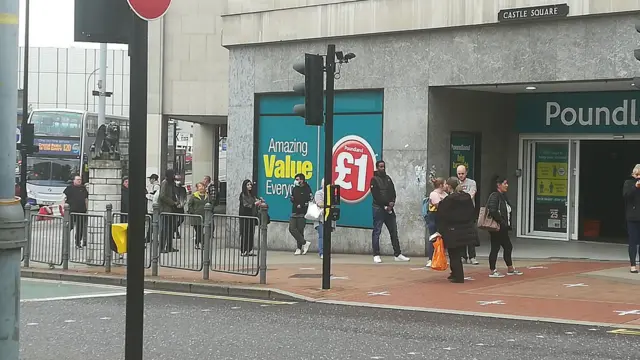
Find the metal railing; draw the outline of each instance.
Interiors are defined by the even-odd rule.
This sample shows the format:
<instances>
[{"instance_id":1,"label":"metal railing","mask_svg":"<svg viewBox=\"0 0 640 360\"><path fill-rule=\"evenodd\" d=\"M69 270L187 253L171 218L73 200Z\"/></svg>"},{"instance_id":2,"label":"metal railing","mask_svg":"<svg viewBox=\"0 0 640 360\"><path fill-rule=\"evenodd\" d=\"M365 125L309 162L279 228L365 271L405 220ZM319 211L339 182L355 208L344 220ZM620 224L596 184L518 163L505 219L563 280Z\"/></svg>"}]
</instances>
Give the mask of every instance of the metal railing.
<instances>
[{"instance_id":1,"label":"metal railing","mask_svg":"<svg viewBox=\"0 0 640 360\"><path fill-rule=\"evenodd\" d=\"M144 268L151 268L151 265L153 256L151 243L153 238L152 233L152 215L145 215L145 237L144 239L145 245ZM127 266L127 253L120 254L111 246L110 250L112 250L112 264L118 266ZM112 224L124 223L128 223L128 213L114 212L112 218ZM111 242L111 238L109 241Z\"/></svg>"},{"instance_id":2,"label":"metal railing","mask_svg":"<svg viewBox=\"0 0 640 360\"><path fill-rule=\"evenodd\" d=\"M260 284L266 284L267 258L267 206L260 208L257 216L244 216L213 214L211 203L205 206L204 215L175 213L160 213L158 205L154 204L154 214L145 216L146 242L144 266L151 269L152 276L159 276L159 267L200 272L205 280L209 279L210 271L249 276L260 276ZM31 213L30 205L25 206L27 244L23 251L23 262L25 267L29 267L30 261L48 264L52 267L60 266L67 271L70 262L80 264L105 267L105 272L111 272L111 266L126 266L128 261L126 253L118 255L111 233L112 224L128 222L127 214L113 212L111 204L107 205L104 214L70 213L68 204L65 203L63 216L45 215Z\"/></svg>"}]
</instances>

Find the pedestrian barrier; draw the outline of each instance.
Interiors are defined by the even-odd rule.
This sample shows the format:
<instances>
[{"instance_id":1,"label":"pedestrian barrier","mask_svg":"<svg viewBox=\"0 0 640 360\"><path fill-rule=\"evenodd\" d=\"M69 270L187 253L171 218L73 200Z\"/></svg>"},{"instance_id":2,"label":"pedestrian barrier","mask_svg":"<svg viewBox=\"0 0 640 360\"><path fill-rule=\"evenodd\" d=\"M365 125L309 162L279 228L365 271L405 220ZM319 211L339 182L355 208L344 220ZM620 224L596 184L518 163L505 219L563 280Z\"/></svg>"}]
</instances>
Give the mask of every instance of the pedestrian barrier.
<instances>
[{"instance_id":1,"label":"pedestrian barrier","mask_svg":"<svg viewBox=\"0 0 640 360\"><path fill-rule=\"evenodd\" d=\"M159 222L160 226L159 237L159 266L162 267L196 271L202 271L205 256L203 252L204 248L204 224L203 217L198 215L175 213L161 213Z\"/></svg>"},{"instance_id":2,"label":"pedestrian barrier","mask_svg":"<svg viewBox=\"0 0 640 360\"><path fill-rule=\"evenodd\" d=\"M261 208L257 217L213 214L211 204L206 204L204 217L200 215L176 213L160 213L158 205L154 204L154 213L145 217L146 246L144 266L151 269L152 276L159 276L159 267L202 272L203 279L209 279L210 271L249 276L260 276L260 284L266 284L266 247L268 215L266 207ZM29 205L25 206L27 244L23 250L23 266L28 267L31 261L57 266L67 270L69 262L94 266L104 266L107 273L111 271L111 265L126 266L128 262L127 254L119 254L113 251L111 229L113 223L129 223L128 215L124 213L113 213L110 203L103 214L70 213L68 204L64 205L61 216L37 213L32 213Z\"/></svg>"},{"instance_id":3,"label":"pedestrian barrier","mask_svg":"<svg viewBox=\"0 0 640 360\"><path fill-rule=\"evenodd\" d=\"M153 256L152 249L150 245L152 240L152 216L146 214L145 219L145 251L144 264L145 268L151 268L151 261ZM117 252L113 251L112 260L112 264L119 266L127 266L127 254L118 254ZM128 213L114 212L112 218L112 224L124 223L128 223ZM110 250L114 250L111 245Z\"/></svg>"},{"instance_id":4,"label":"pedestrian barrier","mask_svg":"<svg viewBox=\"0 0 640 360\"><path fill-rule=\"evenodd\" d=\"M70 213L69 218L69 227L66 231L70 231L70 239L72 243L69 247L70 251L69 258L69 262L97 266L104 266L105 262L105 228L106 224L104 215L89 214L83 213Z\"/></svg>"}]
</instances>

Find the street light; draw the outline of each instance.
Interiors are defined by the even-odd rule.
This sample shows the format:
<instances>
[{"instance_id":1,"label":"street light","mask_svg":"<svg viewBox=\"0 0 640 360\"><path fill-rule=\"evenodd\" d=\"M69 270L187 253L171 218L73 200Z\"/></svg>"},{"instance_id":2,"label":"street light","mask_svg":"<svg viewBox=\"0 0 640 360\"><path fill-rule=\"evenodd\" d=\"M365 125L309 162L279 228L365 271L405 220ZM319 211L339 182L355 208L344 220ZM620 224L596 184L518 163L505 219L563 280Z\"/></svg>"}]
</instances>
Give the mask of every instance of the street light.
<instances>
[{"instance_id":1,"label":"street light","mask_svg":"<svg viewBox=\"0 0 640 360\"><path fill-rule=\"evenodd\" d=\"M85 110L88 111L89 92L88 89L91 78L96 72L100 70L100 68L95 68L89 75L86 84L85 91L86 89L85 106Z\"/></svg>"}]
</instances>

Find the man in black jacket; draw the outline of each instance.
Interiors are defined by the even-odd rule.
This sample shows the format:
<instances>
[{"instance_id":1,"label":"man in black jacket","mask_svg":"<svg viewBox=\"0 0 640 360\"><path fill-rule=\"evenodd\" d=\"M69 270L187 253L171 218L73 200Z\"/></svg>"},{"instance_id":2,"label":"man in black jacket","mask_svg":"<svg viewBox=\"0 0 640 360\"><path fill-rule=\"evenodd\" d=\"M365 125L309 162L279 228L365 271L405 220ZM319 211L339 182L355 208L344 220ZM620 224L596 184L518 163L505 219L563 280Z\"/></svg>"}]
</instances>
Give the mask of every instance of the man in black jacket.
<instances>
[{"instance_id":1,"label":"man in black jacket","mask_svg":"<svg viewBox=\"0 0 640 360\"><path fill-rule=\"evenodd\" d=\"M411 259L404 256L401 252L398 235L396 219L396 215L394 209L396 198L396 193L394 184L392 180L386 173L386 165L384 161L380 160L376 164L377 171L374 172L374 176L371 180L370 187L373 198L373 222L372 243L374 259L374 263L381 263L379 240L383 223L389 232L394 253L395 261L408 261Z\"/></svg>"},{"instance_id":2,"label":"man in black jacket","mask_svg":"<svg viewBox=\"0 0 640 360\"><path fill-rule=\"evenodd\" d=\"M307 253L311 243L304 238L304 231L306 224L305 216L308 208L309 203L312 199L313 193L306 180L304 175L300 173L295 176L295 181L291 193L290 200L292 204L292 211L289 226L289 231L295 239L297 243L297 248L294 255L303 255Z\"/></svg>"},{"instance_id":3,"label":"man in black jacket","mask_svg":"<svg viewBox=\"0 0 640 360\"><path fill-rule=\"evenodd\" d=\"M123 179L121 191L121 217L121 222L124 223L128 223L129 203L129 181L128 177L124 177Z\"/></svg>"}]
</instances>

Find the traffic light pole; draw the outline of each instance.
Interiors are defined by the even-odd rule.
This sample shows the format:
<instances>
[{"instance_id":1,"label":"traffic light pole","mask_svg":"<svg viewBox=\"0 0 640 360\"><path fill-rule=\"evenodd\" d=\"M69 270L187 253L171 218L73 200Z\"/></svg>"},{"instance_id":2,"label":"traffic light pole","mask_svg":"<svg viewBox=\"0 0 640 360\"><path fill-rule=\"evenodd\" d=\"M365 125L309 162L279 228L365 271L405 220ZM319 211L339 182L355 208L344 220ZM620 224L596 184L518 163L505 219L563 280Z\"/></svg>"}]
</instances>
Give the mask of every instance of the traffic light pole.
<instances>
[{"instance_id":1,"label":"traffic light pole","mask_svg":"<svg viewBox=\"0 0 640 360\"><path fill-rule=\"evenodd\" d=\"M129 243L128 253L125 334L125 360L143 360L144 273L144 242L136 240L144 239L145 235L146 197L145 199L146 177L147 117L148 43L148 22L132 13L133 29L130 45L130 121L129 129L131 138L136 140L130 143L129 182L130 190L129 194L130 200L128 239L133 239Z\"/></svg>"},{"instance_id":2,"label":"traffic light pole","mask_svg":"<svg viewBox=\"0 0 640 360\"><path fill-rule=\"evenodd\" d=\"M29 111L28 107L29 103L28 99L29 83L29 49L30 7L30 0L25 0L25 16L24 39L23 75L23 94L22 104L21 137L20 156L21 160L20 169L20 182L19 180L21 203L23 207L27 201L27 178L28 154L26 145L28 145L24 135L28 122Z\"/></svg>"},{"instance_id":3,"label":"traffic light pole","mask_svg":"<svg viewBox=\"0 0 640 360\"><path fill-rule=\"evenodd\" d=\"M3 360L19 360L19 336L20 320L19 316L20 302L20 275L21 249L26 242L25 235L25 220L20 200L15 197L15 185L16 137L15 137L17 93L15 86L18 82L18 38L19 28L18 24L19 0L0 0L0 120L0 188L0 353Z\"/></svg>"},{"instance_id":4,"label":"traffic light pole","mask_svg":"<svg viewBox=\"0 0 640 360\"><path fill-rule=\"evenodd\" d=\"M328 185L333 185L333 136L334 114L334 91L336 63L335 58L335 44L328 44L325 63L326 81L326 108L324 129L325 133L325 145L324 174L325 183L324 192L324 205L325 211L331 207L329 205L332 194L326 190ZM322 275L322 289L326 290L330 289L331 268L331 253L332 217L326 217L323 226L323 252Z\"/></svg>"}]
</instances>

